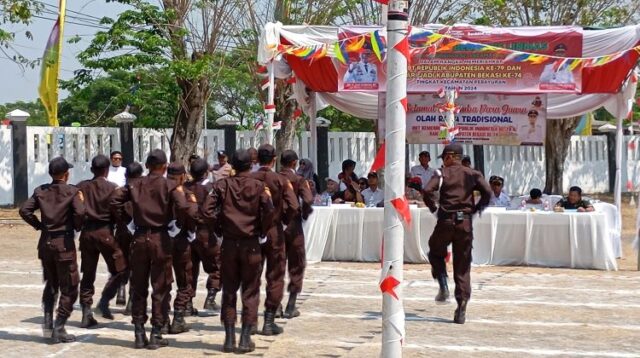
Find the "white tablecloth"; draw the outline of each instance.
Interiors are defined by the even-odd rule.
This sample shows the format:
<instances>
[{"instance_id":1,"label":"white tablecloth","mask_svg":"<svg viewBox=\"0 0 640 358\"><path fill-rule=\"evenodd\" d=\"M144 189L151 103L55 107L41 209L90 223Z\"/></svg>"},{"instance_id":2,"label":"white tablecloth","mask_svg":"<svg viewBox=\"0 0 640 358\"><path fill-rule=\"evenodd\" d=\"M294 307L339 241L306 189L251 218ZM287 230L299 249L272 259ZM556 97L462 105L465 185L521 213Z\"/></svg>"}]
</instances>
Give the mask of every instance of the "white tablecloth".
<instances>
[{"instance_id":1,"label":"white tablecloth","mask_svg":"<svg viewBox=\"0 0 640 358\"><path fill-rule=\"evenodd\" d=\"M474 217L474 237L473 262L477 265L537 265L555 267L588 268L607 270L617 270L615 246L611 234L610 219L605 211L590 213L577 213L573 212L559 213L510 211L500 208L489 208L479 217ZM353 208L341 205L334 205L330 207L315 207L314 212L304 225L308 261L379 261L381 256L383 227L383 208ZM405 261L413 263L427 263L428 240L436 223L436 217L427 209L411 208L412 220L411 229L405 232Z\"/></svg>"}]
</instances>

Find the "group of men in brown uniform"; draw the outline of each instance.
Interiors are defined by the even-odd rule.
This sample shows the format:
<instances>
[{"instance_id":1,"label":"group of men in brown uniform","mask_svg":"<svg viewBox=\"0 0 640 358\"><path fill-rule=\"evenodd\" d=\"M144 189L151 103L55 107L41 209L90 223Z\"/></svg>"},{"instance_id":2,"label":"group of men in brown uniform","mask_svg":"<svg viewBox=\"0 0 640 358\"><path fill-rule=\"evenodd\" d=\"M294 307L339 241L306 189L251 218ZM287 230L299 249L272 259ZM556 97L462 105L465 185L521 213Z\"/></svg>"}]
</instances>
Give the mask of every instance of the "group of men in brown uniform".
<instances>
[{"instance_id":1,"label":"group of men in brown uniform","mask_svg":"<svg viewBox=\"0 0 640 358\"><path fill-rule=\"evenodd\" d=\"M130 306L135 335L135 347L153 349L168 345L162 334L187 332L188 327L183 317L198 313L192 306L200 262L208 276L205 309L217 309L216 294L222 289L221 320L225 329L224 352L249 353L256 348L250 337L257 329L262 270L266 266L266 298L262 335L277 335L283 331L275 322L276 317L294 318L300 314L296 307L297 296L301 291L306 262L302 222L311 214L313 198L307 181L295 173L299 156L291 150L284 151L280 157L280 172L275 172L276 152L272 145L259 146L257 152L260 169L252 173L252 156L247 150L238 150L230 161L236 175L211 183L208 179L210 167L204 159L196 158L189 165L190 181L185 166L178 162L168 163L166 155L162 150L152 150L146 160L147 176L139 163L131 163L126 169L127 184L121 188L107 180L110 162L106 156L98 155L90 162L93 179L80 182L76 186L68 185L70 164L62 157L55 158L48 164L52 182L38 187L20 209L21 218L41 233L38 245L38 256L43 266L45 285L43 293L44 329L54 343L75 341L75 337L65 331L65 326L79 293L82 310L81 328L98 325L92 313L95 277L99 255L105 259L110 275L97 306L104 318L114 319L108 305L124 282L130 281ZM240 340L236 343L236 305L238 288L241 292L242 307ZM144 326L147 321L147 299L151 282L151 332L148 338ZM175 279L177 286L172 323L169 318L171 285ZM283 313L284 280L287 269L289 273L289 299ZM75 235L81 231L79 240L82 280L77 265ZM55 322L53 314L57 294L59 298ZM39 210L40 218L34 213Z\"/></svg>"}]
</instances>

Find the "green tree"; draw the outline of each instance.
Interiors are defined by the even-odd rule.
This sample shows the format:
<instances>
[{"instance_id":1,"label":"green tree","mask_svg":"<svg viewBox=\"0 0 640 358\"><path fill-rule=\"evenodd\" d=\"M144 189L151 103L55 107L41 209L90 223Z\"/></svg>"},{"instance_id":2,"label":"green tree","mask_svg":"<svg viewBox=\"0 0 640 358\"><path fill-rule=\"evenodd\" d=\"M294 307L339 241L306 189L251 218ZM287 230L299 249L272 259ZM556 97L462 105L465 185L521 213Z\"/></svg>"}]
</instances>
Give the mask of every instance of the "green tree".
<instances>
[{"instance_id":1,"label":"green tree","mask_svg":"<svg viewBox=\"0 0 640 358\"><path fill-rule=\"evenodd\" d=\"M14 30L20 25L29 25L33 15L39 13L42 8L42 3L34 0L2 0L0 3L0 58L4 58L13 62L21 66L35 67L38 61L30 60L25 57L14 47L13 43L19 31L28 39L33 39L31 32L27 30Z\"/></svg>"},{"instance_id":2,"label":"green tree","mask_svg":"<svg viewBox=\"0 0 640 358\"><path fill-rule=\"evenodd\" d=\"M330 131L347 132L372 132L376 130L376 123L372 120L358 118L340 111L333 107L328 107L318 112L318 116L325 118L331 121L331 124L329 128Z\"/></svg>"},{"instance_id":3,"label":"green tree","mask_svg":"<svg viewBox=\"0 0 640 358\"><path fill-rule=\"evenodd\" d=\"M11 103L6 103L0 106L0 118L4 118L10 112L14 110L19 109L26 112L30 114L30 116L27 121L27 125L32 126L48 126L47 115L45 109L39 98L34 101L28 102L23 101L19 101Z\"/></svg>"}]
</instances>

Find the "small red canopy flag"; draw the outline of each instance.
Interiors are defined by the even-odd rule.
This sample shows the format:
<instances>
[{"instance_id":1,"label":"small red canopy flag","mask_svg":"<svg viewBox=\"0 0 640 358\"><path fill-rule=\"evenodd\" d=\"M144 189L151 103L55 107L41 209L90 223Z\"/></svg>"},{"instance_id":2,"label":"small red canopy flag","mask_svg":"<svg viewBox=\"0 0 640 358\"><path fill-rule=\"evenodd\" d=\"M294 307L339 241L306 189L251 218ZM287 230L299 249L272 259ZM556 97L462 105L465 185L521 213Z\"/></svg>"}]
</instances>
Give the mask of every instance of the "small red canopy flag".
<instances>
[{"instance_id":1,"label":"small red canopy flag","mask_svg":"<svg viewBox=\"0 0 640 358\"><path fill-rule=\"evenodd\" d=\"M388 5L389 1L390 0L373 0L375 1L382 4L387 5Z\"/></svg>"}]
</instances>

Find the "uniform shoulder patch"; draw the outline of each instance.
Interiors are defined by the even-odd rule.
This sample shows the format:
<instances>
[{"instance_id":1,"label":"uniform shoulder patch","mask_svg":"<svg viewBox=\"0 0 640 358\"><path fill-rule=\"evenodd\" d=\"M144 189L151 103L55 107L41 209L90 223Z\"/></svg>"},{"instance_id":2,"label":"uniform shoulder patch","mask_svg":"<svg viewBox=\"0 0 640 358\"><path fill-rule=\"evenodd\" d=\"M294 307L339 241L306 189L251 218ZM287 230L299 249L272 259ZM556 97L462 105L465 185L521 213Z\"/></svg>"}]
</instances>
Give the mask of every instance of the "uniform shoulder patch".
<instances>
[{"instance_id":1,"label":"uniform shoulder patch","mask_svg":"<svg viewBox=\"0 0 640 358\"><path fill-rule=\"evenodd\" d=\"M294 189L292 184L290 180L287 179L287 184L288 188L292 190Z\"/></svg>"},{"instance_id":2,"label":"uniform shoulder patch","mask_svg":"<svg viewBox=\"0 0 640 358\"><path fill-rule=\"evenodd\" d=\"M265 185L264 187L264 191L269 197L273 197L272 196L270 189L269 190L268 186Z\"/></svg>"},{"instance_id":3,"label":"uniform shoulder patch","mask_svg":"<svg viewBox=\"0 0 640 358\"><path fill-rule=\"evenodd\" d=\"M80 190L78 190L77 195L81 201L82 202L86 201L85 200L83 192Z\"/></svg>"}]
</instances>

